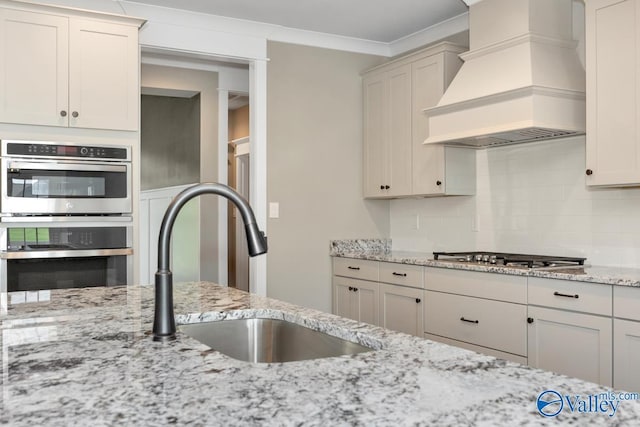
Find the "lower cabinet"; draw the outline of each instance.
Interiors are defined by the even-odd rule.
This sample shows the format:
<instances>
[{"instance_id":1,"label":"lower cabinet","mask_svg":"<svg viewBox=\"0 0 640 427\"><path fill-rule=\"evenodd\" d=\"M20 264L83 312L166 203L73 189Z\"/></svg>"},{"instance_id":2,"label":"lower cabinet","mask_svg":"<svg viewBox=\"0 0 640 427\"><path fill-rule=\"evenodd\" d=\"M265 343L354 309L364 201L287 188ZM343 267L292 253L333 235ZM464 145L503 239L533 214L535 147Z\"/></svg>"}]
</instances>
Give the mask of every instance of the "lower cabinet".
<instances>
[{"instance_id":1,"label":"lower cabinet","mask_svg":"<svg viewBox=\"0 0 640 427\"><path fill-rule=\"evenodd\" d=\"M519 362L526 361L527 350L526 327L527 309L526 305L430 291L425 291L425 330L431 337L438 336L500 352L501 354L489 351L488 353Z\"/></svg>"},{"instance_id":2,"label":"lower cabinet","mask_svg":"<svg viewBox=\"0 0 640 427\"><path fill-rule=\"evenodd\" d=\"M374 325L379 325L378 315L379 305L379 283L344 277L333 276L333 297L334 295L333 308L334 314Z\"/></svg>"},{"instance_id":3,"label":"lower cabinet","mask_svg":"<svg viewBox=\"0 0 640 427\"><path fill-rule=\"evenodd\" d=\"M547 370L594 382L607 386L612 386L612 318L607 317L532 306L528 307L528 360L530 366Z\"/></svg>"},{"instance_id":4,"label":"lower cabinet","mask_svg":"<svg viewBox=\"0 0 640 427\"><path fill-rule=\"evenodd\" d=\"M387 284L380 284L379 312L380 316L380 326L405 333L422 337L424 332L423 327L423 309L424 301L423 290L419 289Z\"/></svg>"},{"instance_id":5,"label":"lower cabinet","mask_svg":"<svg viewBox=\"0 0 640 427\"><path fill-rule=\"evenodd\" d=\"M640 392L640 371L638 368L638 361L640 361L640 322L617 319L613 319L614 365L614 388L634 392Z\"/></svg>"}]
</instances>

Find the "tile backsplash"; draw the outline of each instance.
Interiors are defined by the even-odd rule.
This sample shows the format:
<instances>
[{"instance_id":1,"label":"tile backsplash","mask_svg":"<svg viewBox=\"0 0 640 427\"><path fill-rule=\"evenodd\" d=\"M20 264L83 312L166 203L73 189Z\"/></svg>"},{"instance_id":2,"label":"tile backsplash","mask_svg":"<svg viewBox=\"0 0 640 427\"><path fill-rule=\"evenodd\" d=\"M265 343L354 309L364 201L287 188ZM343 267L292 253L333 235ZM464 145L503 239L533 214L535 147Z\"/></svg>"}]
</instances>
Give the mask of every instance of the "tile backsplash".
<instances>
[{"instance_id":1,"label":"tile backsplash","mask_svg":"<svg viewBox=\"0 0 640 427\"><path fill-rule=\"evenodd\" d=\"M390 202L390 230L394 250L433 251L485 250L491 251L532 253L588 257L588 264L633 267L640 267L640 188L604 189L593 189L585 187L585 138L584 136L480 150L477 154L477 195L467 196L394 200Z\"/></svg>"}]
</instances>

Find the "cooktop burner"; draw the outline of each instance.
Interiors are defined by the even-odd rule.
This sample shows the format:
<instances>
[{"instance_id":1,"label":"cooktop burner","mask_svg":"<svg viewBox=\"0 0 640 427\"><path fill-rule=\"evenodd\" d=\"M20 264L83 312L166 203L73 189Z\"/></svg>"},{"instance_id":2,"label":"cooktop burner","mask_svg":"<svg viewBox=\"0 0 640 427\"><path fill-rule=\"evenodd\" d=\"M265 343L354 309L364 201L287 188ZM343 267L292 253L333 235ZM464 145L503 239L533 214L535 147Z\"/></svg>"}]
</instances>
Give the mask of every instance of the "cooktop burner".
<instances>
[{"instance_id":1,"label":"cooktop burner","mask_svg":"<svg viewBox=\"0 0 640 427\"><path fill-rule=\"evenodd\" d=\"M494 265L519 266L529 268L570 267L583 266L586 258L575 257L553 256L506 253L477 251L470 252L433 252L434 260L444 260L458 262L487 264Z\"/></svg>"}]
</instances>

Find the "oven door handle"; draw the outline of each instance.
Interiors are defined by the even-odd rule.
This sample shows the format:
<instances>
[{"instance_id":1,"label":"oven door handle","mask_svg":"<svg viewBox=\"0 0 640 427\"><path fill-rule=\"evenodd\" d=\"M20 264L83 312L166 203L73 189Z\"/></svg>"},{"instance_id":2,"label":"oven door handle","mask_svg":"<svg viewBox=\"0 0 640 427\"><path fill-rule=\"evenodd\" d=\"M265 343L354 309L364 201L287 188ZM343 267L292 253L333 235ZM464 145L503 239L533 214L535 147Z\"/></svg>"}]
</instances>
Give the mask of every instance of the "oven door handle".
<instances>
[{"instance_id":1,"label":"oven door handle","mask_svg":"<svg viewBox=\"0 0 640 427\"><path fill-rule=\"evenodd\" d=\"M12 260L25 259L40 259L63 258L92 257L108 256L129 255L133 254L133 248L120 248L118 249L100 249L78 250L62 250L40 251L22 251L18 252L6 251L0 252L0 259Z\"/></svg>"},{"instance_id":2,"label":"oven door handle","mask_svg":"<svg viewBox=\"0 0 640 427\"><path fill-rule=\"evenodd\" d=\"M26 162L10 161L7 165L8 169L46 170L58 170L81 171L113 172L127 172L127 165L88 164L78 163L72 163Z\"/></svg>"}]
</instances>

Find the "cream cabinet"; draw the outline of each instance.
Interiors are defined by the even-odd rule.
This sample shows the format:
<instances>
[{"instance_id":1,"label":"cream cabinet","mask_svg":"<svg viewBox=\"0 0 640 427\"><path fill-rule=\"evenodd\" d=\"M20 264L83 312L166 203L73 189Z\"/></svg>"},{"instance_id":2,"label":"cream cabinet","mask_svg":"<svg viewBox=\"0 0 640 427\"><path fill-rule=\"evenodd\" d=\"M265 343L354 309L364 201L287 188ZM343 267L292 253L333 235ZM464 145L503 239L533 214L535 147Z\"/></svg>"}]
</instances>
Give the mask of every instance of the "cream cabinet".
<instances>
[{"instance_id":1,"label":"cream cabinet","mask_svg":"<svg viewBox=\"0 0 640 427\"><path fill-rule=\"evenodd\" d=\"M586 149L586 184L592 186L627 186L640 184L640 65L640 0L590 0L585 3L586 59L586 76L587 80L586 93L587 116Z\"/></svg>"},{"instance_id":2,"label":"cream cabinet","mask_svg":"<svg viewBox=\"0 0 640 427\"><path fill-rule=\"evenodd\" d=\"M428 147L422 144L428 134L428 124L423 109L436 105L462 63L456 56L464 50L447 42L396 60L365 72L363 76L364 122L363 170L364 198L388 198L419 195L423 196L475 194L475 151L463 148Z\"/></svg>"},{"instance_id":3,"label":"cream cabinet","mask_svg":"<svg viewBox=\"0 0 640 427\"><path fill-rule=\"evenodd\" d=\"M613 289L614 299L613 309L614 313L613 327L614 357L613 386L618 389L636 392L640 392L640 371L637 364L640 359L640 288L622 286L618 286Z\"/></svg>"},{"instance_id":4,"label":"cream cabinet","mask_svg":"<svg viewBox=\"0 0 640 427\"><path fill-rule=\"evenodd\" d=\"M367 76L363 79L365 108L364 117L364 137L367 142L364 147L365 180L364 184L365 196L369 197L386 196L396 196L410 193L411 183L411 169L407 166L411 161L411 118L410 114L411 98L411 65L404 65L390 70L386 70Z\"/></svg>"},{"instance_id":5,"label":"cream cabinet","mask_svg":"<svg viewBox=\"0 0 640 427\"><path fill-rule=\"evenodd\" d=\"M357 279L335 276L333 277L334 310L334 314L374 325L378 325L379 289L379 284L375 282L371 282Z\"/></svg>"},{"instance_id":6,"label":"cream cabinet","mask_svg":"<svg viewBox=\"0 0 640 427\"><path fill-rule=\"evenodd\" d=\"M521 363L527 363L527 332L526 277L502 275L488 273L434 268L425 268L425 304L424 323L425 337L430 339L454 345Z\"/></svg>"},{"instance_id":7,"label":"cream cabinet","mask_svg":"<svg viewBox=\"0 0 640 427\"><path fill-rule=\"evenodd\" d=\"M133 18L101 15L89 16L87 12L74 16L75 10L46 7L41 11L34 5L29 5L27 10L0 8L0 71L0 122L22 124L121 130L137 130L139 119L139 62L138 29L143 21Z\"/></svg>"},{"instance_id":8,"label":"cream cabinet","mask_svg":"<svg viewBox=\"0 0 640 427\"><path fill-rule=\"evenodd\" d=\"M612 319L612 286L605 285L536 278L529 278L528 289L528 361L531 366L583 379L608 386L612 385L613 360Z\"/></svg>"},{"instance_id":9,"label":"cream cabinet","mask_svg":"<svg viewBox=\"0 0 640 427\"><path fill-rule=\"evenodd\" d=\"M345 317L382 326L386 328L418 336L423 336L423 326L424 270L422 266L348 258L336 257L333 260L333 313Z\"/></svg>"},{"instance_id":10,"label":"cream cabinet","mask_svg":"<svg viewBox=\"0 0 640 427\"><path fill-rule=\"evenodd\" d=\"M640 359L640 322L617 319L613 319L614 343L614 373L613 384L615 388L635 392L640 392L640 371L637 366Z\"/></svg>"},{"instance_id":11,"label":"cream cabinet","mask_svg":"<svg viewBox=\"0 0 640 427\"><path fill-rule=\"evenodd\" d=\"M420 266L385 262L379 262L380 290L380 307L379 311L380 325L386 328L422 337L424 333L423 324L424 308L424 268Z\"/></svg>"}]
</instances>

